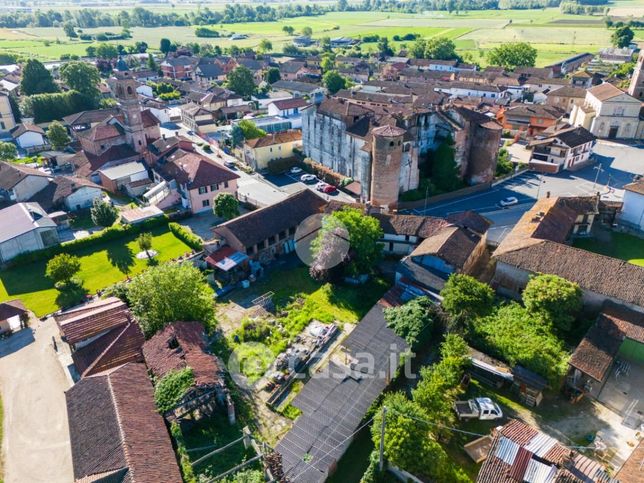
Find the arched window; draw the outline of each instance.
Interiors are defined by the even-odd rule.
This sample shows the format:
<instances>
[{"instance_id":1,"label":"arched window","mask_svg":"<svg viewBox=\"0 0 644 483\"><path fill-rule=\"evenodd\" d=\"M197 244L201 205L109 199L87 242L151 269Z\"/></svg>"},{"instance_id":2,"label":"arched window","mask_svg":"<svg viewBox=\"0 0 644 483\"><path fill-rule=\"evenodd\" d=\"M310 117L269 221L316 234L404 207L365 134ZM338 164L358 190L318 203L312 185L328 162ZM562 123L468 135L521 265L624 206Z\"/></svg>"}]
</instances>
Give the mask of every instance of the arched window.
<instances>
[{"instance_id":1,"label":"arched window","mask_svg":"<svg viewBox=\"0 0 644 483\"><path fill-rule=\"evenodd\" d=\"M128 85L127 90L128 95L132 95L133 93L132 87L130 85L129 87Z\"/></svg>"}]
</instances>

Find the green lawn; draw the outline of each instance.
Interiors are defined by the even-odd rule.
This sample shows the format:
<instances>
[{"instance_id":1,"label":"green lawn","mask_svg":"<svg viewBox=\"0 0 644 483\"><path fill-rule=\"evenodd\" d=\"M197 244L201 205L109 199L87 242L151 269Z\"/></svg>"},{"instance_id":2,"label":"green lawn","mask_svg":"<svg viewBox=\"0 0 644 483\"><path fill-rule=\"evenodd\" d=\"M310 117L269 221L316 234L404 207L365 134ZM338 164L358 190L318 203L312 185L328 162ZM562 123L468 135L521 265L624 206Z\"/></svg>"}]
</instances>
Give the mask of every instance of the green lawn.
<instances>
[{"instance_id":1,"label":"green lawn","mask_svg":"<svg viewBox=\"0 0 644 483\"><path fill-rule=\"evenodd\" d=\"M634 236L622 233L611 233L612 238L611 242L604 242L591 238L583 238L575 240L574 246L580 248L593 252L621 259L640 266L644 266L644 239L638 238Z\"/></svg>"},{"instance_id":2,"label":"green lawn","mask_svg":"<svg viewBox=\"0 0 644 483\"><path fill-rule=\"evenodd\" d=\"M73 254L81 258L81 270L78 276L83 280L85 290L91 294L125 278L143 271L148 265L146 260L137 259L136 254L140 251L135 240L135 235L77 250ZM45 276L46 260L5 270L0 272L0 301L18 298L39 317L50 313L71 302L70 298L74 298L83 295L78 293L68 295L62 294L54 288L53 283ZM165 227L151 230L153 237L152 248L158 252L156 259L160 262L164 262L191 251L189 247L179 240Z\"/></svg>"}]
</instances>

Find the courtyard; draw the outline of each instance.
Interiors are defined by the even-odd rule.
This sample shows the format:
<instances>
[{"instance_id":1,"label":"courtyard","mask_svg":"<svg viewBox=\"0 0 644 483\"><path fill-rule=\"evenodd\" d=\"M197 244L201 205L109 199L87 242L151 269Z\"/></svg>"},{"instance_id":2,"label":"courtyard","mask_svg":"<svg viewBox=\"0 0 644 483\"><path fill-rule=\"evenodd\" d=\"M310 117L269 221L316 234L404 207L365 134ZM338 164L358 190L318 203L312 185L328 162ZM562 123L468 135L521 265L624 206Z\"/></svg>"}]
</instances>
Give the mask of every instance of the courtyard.
<instances>
[{"instance_id":1,"label":"courtyard","mask_svg":"<svg viewBox=\"0 0 644 483\"><path fill-rule=\"evenodd\" d=\"M574 241L574 246L583 249L593 252L627 261L635 265L644 266L644 239L624 233L608 231L602 231L592 238L580 238Z\"/></svg>"}]
</instances>

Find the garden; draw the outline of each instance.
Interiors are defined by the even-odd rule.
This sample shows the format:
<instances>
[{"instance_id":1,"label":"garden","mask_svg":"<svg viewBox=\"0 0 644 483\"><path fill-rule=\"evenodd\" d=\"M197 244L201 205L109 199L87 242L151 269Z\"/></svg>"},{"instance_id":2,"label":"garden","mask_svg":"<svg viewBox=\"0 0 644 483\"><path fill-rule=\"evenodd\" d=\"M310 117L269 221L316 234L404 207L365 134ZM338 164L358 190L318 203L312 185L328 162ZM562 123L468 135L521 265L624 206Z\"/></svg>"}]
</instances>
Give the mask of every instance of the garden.
<instances>
[{"instance_id":1,"label":"garden","mask_svg":"<svg viewBox=\"0 0 644 483\"><path fill-rule=\"evenodd\" d=\"M92 294L128 277L138 274L149 266L149 260L135 256L141 251L137 242L137 234L131 233L120 237L93 244L87 244L76 249L71 249L66 252L79 258L81 268L75 276L82 281L82 286L70 291L60 291L56 289L52 280L46 276L47 259L21 264L0 272L0 301L15 299L21 299L25 305L39 317L78 302L87 294ZM165 225L149 229L151 236L151 248L158 253L154 258L155 262L165 262L191 252L191 248L178 238Z\"/></svg>"},{"instance_id":2,"label":"garden","mask_svg":"<svg viewBox=\"0 0 644 483\"><path fill-rule=\"evenodd\" d=\"M608 256L624 260L635 265L644 266L644 239L640 238L624 233L610 232L610 241L604 240L597 238L579 238L575 240L574 245L575 247Z\"/></svg>"}]
</instances>

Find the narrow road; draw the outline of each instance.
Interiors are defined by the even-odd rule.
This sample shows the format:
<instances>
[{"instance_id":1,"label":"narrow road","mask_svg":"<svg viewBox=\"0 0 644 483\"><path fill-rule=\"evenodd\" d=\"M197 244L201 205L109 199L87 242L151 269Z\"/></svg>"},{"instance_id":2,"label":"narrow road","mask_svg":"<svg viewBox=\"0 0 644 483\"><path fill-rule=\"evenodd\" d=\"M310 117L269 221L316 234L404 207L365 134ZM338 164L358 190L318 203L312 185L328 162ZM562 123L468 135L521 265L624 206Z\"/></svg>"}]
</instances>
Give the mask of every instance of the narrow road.
<instances>
[{"instance_id":1,"label":"narrow road","mask_svg":"<svg viewBox=\"0 0 644 483\"><path fill-rule=\"evenodd\" d=\"M0 387L4 409L4 434L2 444L5 483L68 483L73 481L73 474L64 391L70 386L51 344L52 335L59 334L52 319L45 322L32 320L32 329L26 329L0 342Z\"/></svg>"}]
</instances>

